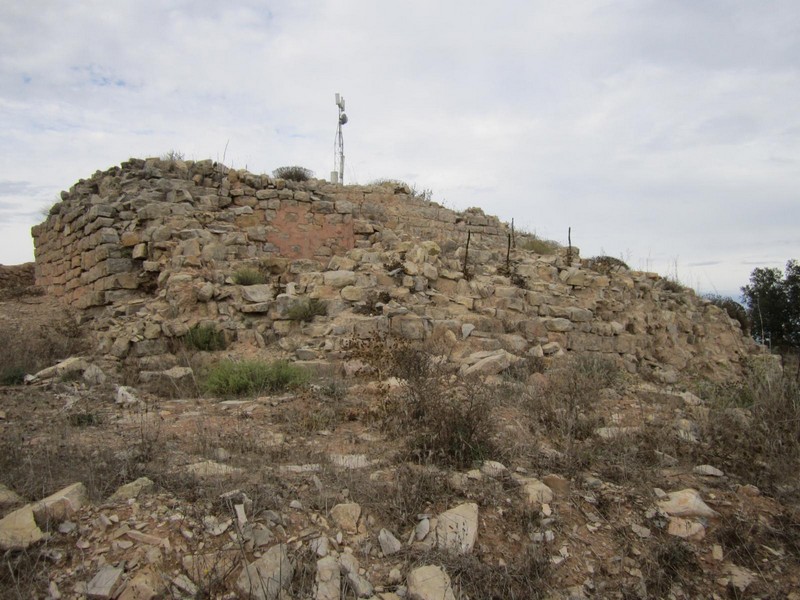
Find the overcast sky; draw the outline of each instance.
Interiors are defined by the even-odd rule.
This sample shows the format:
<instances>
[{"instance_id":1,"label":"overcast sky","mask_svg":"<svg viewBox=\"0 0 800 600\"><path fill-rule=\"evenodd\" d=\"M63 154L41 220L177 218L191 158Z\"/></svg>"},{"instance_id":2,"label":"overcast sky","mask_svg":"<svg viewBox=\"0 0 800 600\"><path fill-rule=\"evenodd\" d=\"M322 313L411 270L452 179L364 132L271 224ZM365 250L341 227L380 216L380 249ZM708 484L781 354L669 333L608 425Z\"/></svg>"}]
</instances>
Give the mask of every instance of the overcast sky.
<instances>
[{"instance_id":1,"label":"overcast sky","mask_svg":"<svg viewBox=\"0 0 800 600\"><path fill-rule=\"evenodd\" d=\"M455 210L475 206L545 237L566 243L568 226L583 256L606 254L624 259L632 267L674 276L699 291L737 294L755 266L783 266L788 258L800 258L800 4L799 0L457 1L310 0L290 1L27 0L0 5L0 264L33 260L30 231L63 188L129 158L162 155L173 149L192 159L213 158L234 167L266 173L281 165L300 164L325 177L331 170L337 113L333 94L344 95L350 121L344 128L347 183L367 183L378 178L397 178L433 191L433 199Z\"/></svg>"}]
</instances>

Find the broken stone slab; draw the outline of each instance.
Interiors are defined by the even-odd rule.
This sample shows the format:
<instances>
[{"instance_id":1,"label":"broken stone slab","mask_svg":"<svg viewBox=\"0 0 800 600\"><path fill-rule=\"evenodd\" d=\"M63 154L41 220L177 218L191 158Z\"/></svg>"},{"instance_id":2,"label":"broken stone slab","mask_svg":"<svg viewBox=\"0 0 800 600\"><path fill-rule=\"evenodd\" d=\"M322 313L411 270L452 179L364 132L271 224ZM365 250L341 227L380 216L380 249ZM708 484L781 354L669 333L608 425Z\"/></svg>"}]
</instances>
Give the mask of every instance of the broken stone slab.
<instances>
[{"instance_id":1,"label":"broken stone slab","mask_svg":"<svg viewBox=\"0 0 800 600\"><path fill-rule=\"evenodd\" d=\"M685 539L691 539L697 541L702 540L705 535L705 528L701 523L679 517L671 517L667 529L668 534Z\"/></svg>"},{"instance_id":2,"label":"broken stone slab","mask_svg":"<svg viewBox=\"0 0 800 600\"><path fill-rule=\"evenodd\" d=\"M248 302L253 303L269 303L274 299L275 295L273 286L268 284L256 284L258 285L242 286L241 288L242 298Z\"/></svg>"},{"instance_id":3,"label":"broken stone slab","mask_svg":"<svg viewBox=\"0 0 800 600\"><path fill-rule=\"evenodd\" d=\"M87 595L89 599L103 600L107 600L112 597L113 593L120 583L123 572L122 568L105 565L89 582L87 586Z\"/></svg>"},{"instance_id":4,"label":"broken stone slab","mask_svg":"<svg viewBox=\"0 0 800 600\"><path fill-rule=\"evenodd\" d=\"M12 512L4 517L0 522L0 550L23 550L43 539L44 535L37 525L31 505L27 505L17 510Z\"/></svg>"},{"instance_id":5,"label":"broken stone slab","mask_svg":"<svg viewBox=\"0 0 800 600\"><path fill-rule=\"evenodd\" d=\"M285 544L279 544L272 547L258 559L243 568L236 582L237 589L246 597L255 600L278 600L281 595L281 590L286 589L291 582L294 574L294 568L288 557Z\"/></svg>"},{"instance_id":6,"label":"broken stone slab","mask_svg":"<svg viewBox=\"0 0 800 600\"><path fill-rule=\"evenodd\" d=\"M370 598L373 594L374 589L371 583L364 577L357 572L350 571L352 572L347 573L346 578L350 588L353 590L358 598Z\"/></svg>"},{"instance_id":7,"label":"broken stone slab","mask_svg":"<svg viewBox=\"0 0 800 600\"><path fill-rule=\"evenodd\" d=\"M672 492L667 495L667 498L658 502L659 508L670 516L685 517L715 517L719 514L704 503L700 495L695 489L688 488L683 490Z\"/></svg>"},{"instance_id":8,"label":"broken stone slab","mask_svg":"<svg viewBox=\"0 0 800 600\"><path fill-rule=\"evenodd\" d=\"M398 552L402 549L402 543L387 529L384 528L379 531L378 540L384 556L390 556Z\"/></svg>"},{"instance_id":9,"label":"broken stone slab","mask_svg":"<svg viewBox=\"0 0 800 600\"><path fill-rule=\"evenodd\" d=\"M40 527L45 527L51 524L57 524L67 519L88 503L88 493L83 483L78 482L68 486L33 504L32 508L36 521Z\"/></svg>"},{"instance_id":10,"label":"broken stone slab","mask_svg":"<svg viewBox=\"0 0 800 600\"><path fill-rule=\"evenodd\" d=\"M409 600L457 600L452 589L449 576L441 567L432 565L420 567L412 570L407 577L408 595Z\"/></svg>"},{"instance_id":11,"label":"broken stone slab","mask_svg":"<svg viewBox=\"0 0 800 600\"><path fill-rule=\"evenodd\" d=\"M723 471L714 467L711 465L704 464L706 465L699 465L693 468L693 473L700 475L712 477L723 477L724 475Z\"/></svg>"},{"instance_id":12,"label":"broken stone slab","mask_svg":"<svg viewBox=\"0 0 800 600\"><path fill-rule=\"evenodd\" d=\"M464 554L470 553L474 546L478 530L478 505L474 503L465 503L448 510L439 515L436 527L436 543L439 548Z\"/></svg>"},{"instance_id":13,"label":"broken stone slab","mask_svg":"<svg viewBox=\"0 0 800 600\"><path fill-rule=\"evenodd\" d=\"M233 467L210 460L207 460L185 466L183 470L187 473L200 478L228 477L242 473L243 469Z\"/></svg>"},{"instance_id":14,"label":"broken stone slab","mask_svg":"<svg viewBox=\"0 0 800 600\"><path fill-rule=\"evenodd\" d=\"M56 378L68 378L79 374L83 374L90 364L84 357L71 357L61 361L55 365L46 368L39 371L34 375L26 377L26 382L33 382Z\"/></svg>"},{"instance_id":15,"label":"broken stone slab","mask_svg":"<svg viewBox=\"0 0 800 600\"><path fill-rule=\"evenodd\" d=\"M138 497L141 494L150 491L154 486L154 482L146 477L141 477L132 482L120 486L109 498L110 501L125 500Z\"/></svg>"},{"instance_id":16,"label":"broken stone slab","mask_svg":"<svg viewBox=\"0 0 800 600\"><path fill-rule=\"evenodd\" d=\"M348 469L361 469L372 465L374 463L367 459L366 455L360 454L330 454L329 457L330 462L335 466Z\"/></svg>"}]
</instances>

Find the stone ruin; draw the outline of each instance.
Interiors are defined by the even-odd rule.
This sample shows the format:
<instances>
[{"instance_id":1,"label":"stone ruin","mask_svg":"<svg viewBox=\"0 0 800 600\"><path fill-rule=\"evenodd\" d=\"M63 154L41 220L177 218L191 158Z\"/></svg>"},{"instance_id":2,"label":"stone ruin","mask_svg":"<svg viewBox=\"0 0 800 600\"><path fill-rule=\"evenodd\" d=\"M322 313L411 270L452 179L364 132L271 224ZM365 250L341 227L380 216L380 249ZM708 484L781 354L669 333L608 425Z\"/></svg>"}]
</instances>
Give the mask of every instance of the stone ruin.
<instances>
[{"instance_id":1,"label":"stone ruin","mask_svg":"<svg viewBox=\"0 0 800 600\"><path fill-rule=\"evenodd\" d=\"M509 226L475 208L457 212L415 195L402 183L342 186L319 180L294 182L232 169L209 160L195 161L134 159L74 184L51 209L46 221L34 227L36 285L82 312L82 320L95 336L98 352L113 361L128 360L168 366L172 344L197 324L215 324L231 344L262 348L300 361L342 360L353 340L396 338L422 341L431 338L444 342L464 372L498 373L520 358L590 352L614 357L632 372L646 371L669 383L682 371L713 376L733 372L748 355L761 351L722 309L657 275L580 257L577 248L562 248L545 256L525 249L528 239L518 234L509 253ZM292 306L310 299L325 301L326 314L306 323L292 318ZM236 277L242 269L257 270L266 282L240 286Z\"/></svg>"}]
</instances>

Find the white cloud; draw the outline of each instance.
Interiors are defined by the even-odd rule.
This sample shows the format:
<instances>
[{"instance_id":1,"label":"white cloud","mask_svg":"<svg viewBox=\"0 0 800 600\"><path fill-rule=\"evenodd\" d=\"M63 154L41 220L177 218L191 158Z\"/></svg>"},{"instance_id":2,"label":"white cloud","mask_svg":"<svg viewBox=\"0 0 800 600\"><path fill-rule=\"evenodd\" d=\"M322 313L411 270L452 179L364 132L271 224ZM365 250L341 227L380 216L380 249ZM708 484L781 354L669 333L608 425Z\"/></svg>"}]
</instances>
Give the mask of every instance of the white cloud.
<instances>
[{"instance_id":1,"label":"white cloud","mask_svg":"<svg viewBox=\"0 0 800 600\"><path fill-rule=\"evenodd\" d=\"M564 242L568 226L585 256L603 252L628 257L632 266L679 272L690 284L732 292L746 282L752 258L781 263L799 255L800 187L800 38L796 34L800 5L790 0L711 2L427 2L309 1L282 3L256 0L227 3L131 1L51 4L41 0L0 6L0 180L32 182L40 191L17 190L1 199L4 223L11 217L26 227L38 220L28 209L79 179L129 158L180 150L192 159L210 157L260 172L296 162L325 175L333 166L334 91L345 95L351 122L345 127L346 177L363 182L380 177L402 178L434 190L434 197L460 209L474 205ZM8 224L0 241L0 263L26 259L8 233Z\"/></svg>"}]
</instances>

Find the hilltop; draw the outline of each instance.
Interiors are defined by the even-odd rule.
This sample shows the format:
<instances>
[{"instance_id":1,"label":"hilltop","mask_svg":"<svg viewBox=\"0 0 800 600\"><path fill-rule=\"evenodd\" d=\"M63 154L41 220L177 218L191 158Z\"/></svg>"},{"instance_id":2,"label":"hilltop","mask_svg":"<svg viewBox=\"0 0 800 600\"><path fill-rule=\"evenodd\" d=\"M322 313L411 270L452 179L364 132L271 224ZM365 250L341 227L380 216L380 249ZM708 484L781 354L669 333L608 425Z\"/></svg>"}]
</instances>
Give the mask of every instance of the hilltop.
<instances>
[{"instance_id":1,"label":"hilltop","mask_svg":"<svg viewBox=\"0 0 800 600\"><path fill-rule=\"evenodd\" d=\"M722 310L677 283L606 257L581 258L579 248L544 243L477 209L456 212L417 195L401 181L358 187L282 180L213 163L137 158L75 183L34 230L36 266L0 268L0 323L5 343L0 425L3 432L0 544L6 551L1 588L8 597L181 598L603 598L790 597L800 583L800 515L797 511L800 404L795 381Z\"/></svg>"}]
</instances>

